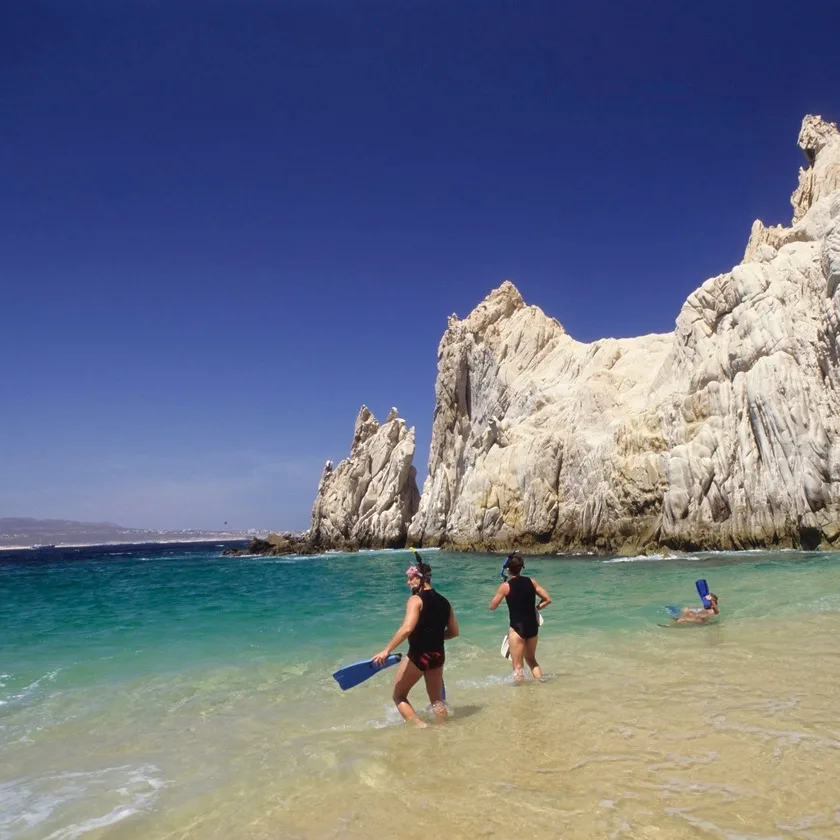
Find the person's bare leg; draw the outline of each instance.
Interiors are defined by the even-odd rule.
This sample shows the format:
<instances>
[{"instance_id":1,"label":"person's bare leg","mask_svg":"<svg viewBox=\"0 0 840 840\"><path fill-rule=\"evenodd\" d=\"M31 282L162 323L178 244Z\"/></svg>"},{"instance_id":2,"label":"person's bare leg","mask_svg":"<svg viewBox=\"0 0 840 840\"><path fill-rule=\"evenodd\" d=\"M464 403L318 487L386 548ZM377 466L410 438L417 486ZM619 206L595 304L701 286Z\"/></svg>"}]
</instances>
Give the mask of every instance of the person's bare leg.
<instances>
[{"instance_id":1,"label":"person's bare leg","mask_svg":"<svg viewBox=\"0 0 840 840\"><path fill-rule=\"evenodd\" d=\"M524 658L535 679L541 679L542 672L535 655L538 639L537 635L525 641L525 649Z\"/></svg>"},{"instance_id":2,"label":"person's bare leg","mask_svg":"<svg viewBox=\"0 0 840 840\"><path fill-rule=\"evenodd\" d=\"M432 709L435 716L438 721L443 721L447 719L448 715L448 710L445 702L443 698L443 665L441 667L424 672L425 683L429 699L432 704Z\"/></svg>"},{"instance_id":3,"label":"person's bare leg","mask_svg":"<svg viewBox=\"0 0 840 840\"><path fill-rule=\"evenodd\" d=\"M524 676L524 664L525 642L513 628L510 627L508 635L511 659L512 663L514 680L516 684L521 683Z\"/></svg>"},{"instance_id":4,"label":"person's bare leg","mask_svg":"<svg viewBox=\"0 0 840 840\"><path fill-rule=\"evenodd\" d=\"M421 728L425 728L427 724L418 718L416 712L408 700L408 693L421 678L422 673L407 657L403 657L397 673L392 696L398 710L403 718Z\"/></svg>"}]
</instances>

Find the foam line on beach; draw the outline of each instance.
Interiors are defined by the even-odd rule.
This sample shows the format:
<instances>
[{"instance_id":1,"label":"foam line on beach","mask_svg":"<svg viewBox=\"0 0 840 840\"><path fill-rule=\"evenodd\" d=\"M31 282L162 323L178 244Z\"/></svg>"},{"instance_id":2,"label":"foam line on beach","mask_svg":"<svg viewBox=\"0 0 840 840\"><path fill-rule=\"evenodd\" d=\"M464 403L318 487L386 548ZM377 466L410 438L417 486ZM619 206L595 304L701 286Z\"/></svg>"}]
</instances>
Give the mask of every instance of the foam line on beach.
<instances>
[{"instance_id":1,"label":"foam line on beach","mask_svg":"<svg viewBox=\"0 0 840 840\"><path fill-rule=\"evenodd\" d=\"M45 840L75 840L85 834L114 824L151 807L159 792L167 783L160 777L158 768L153 765L121 766L86 772L66 772L34 777L27 777L0 784L0 837L12 837L39 827L42 831L55 830L45 835ZM77 812L79 803L90 802L90 809L101 811L78 822L60 827L63 812L69 808ZM92 803L96 797L102 803L98 807Z\"/></svg>"},{"instance_id":2,"label":"foam line on beach","mask_svg":"<svg viewBox=\"0 0 840 840\"><path fill-rule=\"evenodd\" d=\"M41 696L43 692L39 690L44 682L54 682L57 676L61 672L62 668L57 668L43 675L21 689L6 696L5 700L0 700L0 705L12 705L23 704L37 697ZM0 686L5 686L5 683L0 683ZM7 677L12 675L3 675Z\"/></svg>"}]
</instances>

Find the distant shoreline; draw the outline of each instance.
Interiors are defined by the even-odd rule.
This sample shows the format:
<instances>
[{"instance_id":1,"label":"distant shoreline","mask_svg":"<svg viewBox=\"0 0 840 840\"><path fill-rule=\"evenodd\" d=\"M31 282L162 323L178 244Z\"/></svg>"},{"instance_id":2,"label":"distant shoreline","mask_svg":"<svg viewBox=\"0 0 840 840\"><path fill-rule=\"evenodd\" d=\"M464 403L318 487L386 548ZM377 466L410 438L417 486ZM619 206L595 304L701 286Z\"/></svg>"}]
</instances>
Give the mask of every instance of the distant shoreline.
<instances>
[{"instance_id":1,"label":"distant shoreline","mask_svg":"<svg viewBox=\"0 0 840 840\"><path fill-rule=\"evenodd\" d=\"M23 545L0 545L0 552L9 551L25 551L32 550L89 548L152 545L203 543L225 543L246 542L253 537L249 535L239 536L224 535L220 536L199 536L188 538L184 537L169 539L147 539L112 541L108 540L100 542L33 544Z\"/></svg>"}]
</instances>

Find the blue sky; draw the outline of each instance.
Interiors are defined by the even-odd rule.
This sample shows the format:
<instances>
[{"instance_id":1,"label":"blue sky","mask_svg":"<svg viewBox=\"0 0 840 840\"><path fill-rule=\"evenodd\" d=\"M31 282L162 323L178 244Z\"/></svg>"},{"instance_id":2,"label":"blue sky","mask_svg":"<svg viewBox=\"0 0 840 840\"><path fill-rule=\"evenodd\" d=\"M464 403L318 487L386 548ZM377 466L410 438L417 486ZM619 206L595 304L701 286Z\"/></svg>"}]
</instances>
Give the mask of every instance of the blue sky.
<instances>
[{"instance_id":1,"label":"blue sky","mask_svg":"<svg viewBox=\"0 0 840 840\"><path fill-rule=\"evenodd\" d=\"M804 113L840 119L840 66L830 46L840 24L840 3L814 2L795 15L790 4L637 2L424 2L420 0L269 2L37 2L6 3L0 11L0 283L0 368L5 398L0 423L0 515L108 520L147 527L306 527L322 462L345 457L362 402L382 419L393 404L417 431L419 472L425 474L433 412L437 346L451 312L464 315L506 278L580 340L668 331L691 290L740 261L753 219L787 223L801 155L794 142Z\"/></svg>"}]
</instances>

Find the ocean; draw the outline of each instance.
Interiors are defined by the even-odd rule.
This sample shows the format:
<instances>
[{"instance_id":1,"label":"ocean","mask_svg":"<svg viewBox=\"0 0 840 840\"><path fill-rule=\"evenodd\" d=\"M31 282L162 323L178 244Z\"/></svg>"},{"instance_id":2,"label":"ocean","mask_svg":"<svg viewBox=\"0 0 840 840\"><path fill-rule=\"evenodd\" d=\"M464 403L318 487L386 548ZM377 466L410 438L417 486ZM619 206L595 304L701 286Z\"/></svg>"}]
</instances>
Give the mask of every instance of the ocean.
<instances>
[{"instance_id":1,"label":"ocean","mask_svg":"<svg viewBox=\"0 0 840 840\"><path fill-rule=\"evenodd\" d=\"M435 586L451 600L460 621L461 637L447 644L446 687L453 715L447 723L420 730L403 725L390 700L393 668L344 693L330 676L337 667L374 654L386 644L403 617L408 551L295 558L221 557L218 546L172 546L82 549L71 554L0 551L0 840L123 838L463 838L506 837L619 838L835 839L840 837L840 646L840 554L813 552L706 554L677 558L526 557L526 571L547 588L555 601L546 611L537 654L547 679L516 686L498 648L506 629L506 610L487 611L498 581L500 557L428 551ZM721 619L714 625L667 628L666 604L699 605L693 581L701 576L720 597ZM411 694L416 706L426 707L421 683Z\"/></svg>"}]
</instances>

